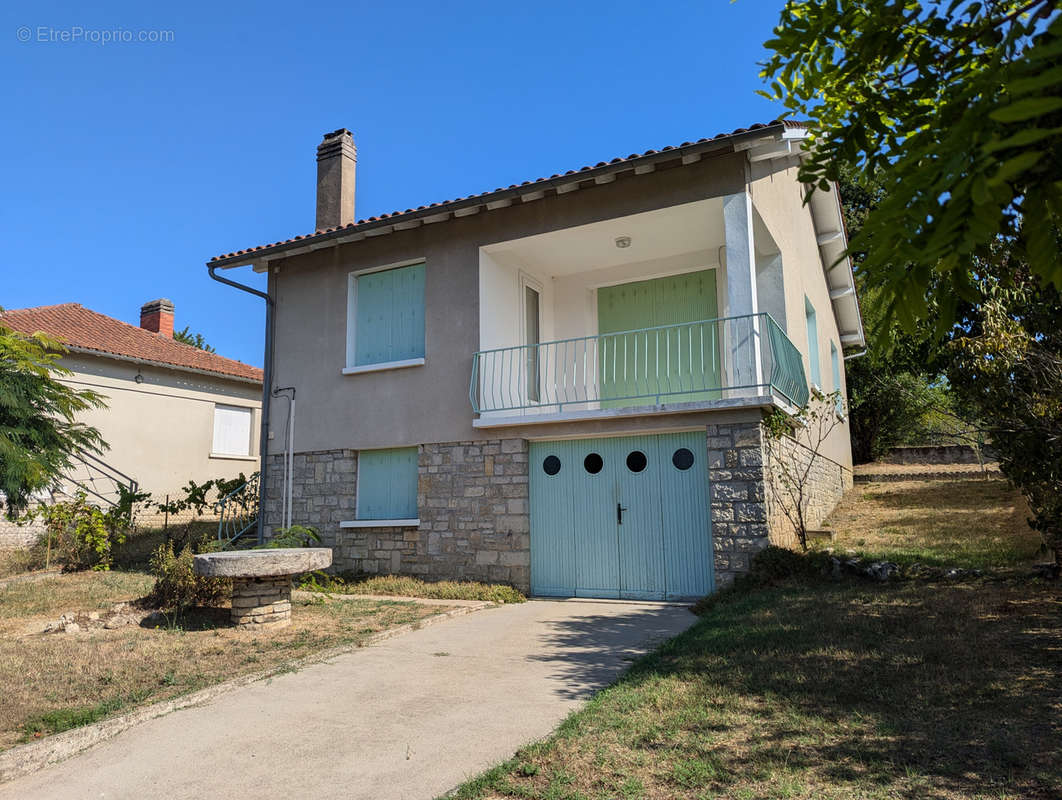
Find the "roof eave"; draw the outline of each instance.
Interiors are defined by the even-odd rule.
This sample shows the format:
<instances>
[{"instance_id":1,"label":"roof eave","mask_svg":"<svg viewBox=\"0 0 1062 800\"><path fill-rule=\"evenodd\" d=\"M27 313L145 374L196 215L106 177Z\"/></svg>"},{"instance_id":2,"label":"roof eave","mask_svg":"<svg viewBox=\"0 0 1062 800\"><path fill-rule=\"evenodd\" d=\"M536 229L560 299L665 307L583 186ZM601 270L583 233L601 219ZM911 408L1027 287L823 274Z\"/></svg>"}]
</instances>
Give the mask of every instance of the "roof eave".
<instances>
[{"instance_id":1,"label":"roof eave","mask_svg":"<svg viewBox=\"0 0 1062 800\"><path fill-rule=\"evenodd\" d=\"M686 164L695 163L706 154L732 150L743 141L771 136L789 129L783 121L708 140L670 148L624 160L612 162L566 174L423 208L305 237L239 254L211 259L206 265L226 269L250 265L262 270L266 263L277 258L285 258L400 230L443 221L459 216L475 214L485 207L489 210L510 206L512 202L539 199L544 191L554 191L562 194L583 181L607 182L600 179L631 171L651 171L659 163L680 159Z\"/></svg>"},{"instance_id":2,"label":"roof eave","mask_svg":"<svg viewBox=\"0 0 1062 800\"><path fill-rule=\"evenodd\" d=\"M117 360L132 363L184 372L188 372L221 379L261 386L263 380L233 374L174 364L167 362L130 356L92 348L63 344L64 349L69 352Z\"/></svg>"}]
</instances>

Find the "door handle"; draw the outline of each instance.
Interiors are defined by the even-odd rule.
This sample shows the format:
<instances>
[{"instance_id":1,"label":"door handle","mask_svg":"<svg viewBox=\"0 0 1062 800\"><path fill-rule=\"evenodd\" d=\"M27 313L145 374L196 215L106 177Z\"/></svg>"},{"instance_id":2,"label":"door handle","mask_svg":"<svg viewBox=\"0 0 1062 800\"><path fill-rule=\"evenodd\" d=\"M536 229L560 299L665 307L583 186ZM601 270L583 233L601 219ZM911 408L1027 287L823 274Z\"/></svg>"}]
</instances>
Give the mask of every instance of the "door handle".
<instances>
[{"instance_id":1,"label":"door handle","mask_svg":"<svg viewBox=\"0 0 1062 800\"><path fill-rule=\"evenodd\" d=\"M623 506L619 503L617 503L617 523L622 525L623 521L623 512L629 509Z\"/></svg>"}]
</instances>

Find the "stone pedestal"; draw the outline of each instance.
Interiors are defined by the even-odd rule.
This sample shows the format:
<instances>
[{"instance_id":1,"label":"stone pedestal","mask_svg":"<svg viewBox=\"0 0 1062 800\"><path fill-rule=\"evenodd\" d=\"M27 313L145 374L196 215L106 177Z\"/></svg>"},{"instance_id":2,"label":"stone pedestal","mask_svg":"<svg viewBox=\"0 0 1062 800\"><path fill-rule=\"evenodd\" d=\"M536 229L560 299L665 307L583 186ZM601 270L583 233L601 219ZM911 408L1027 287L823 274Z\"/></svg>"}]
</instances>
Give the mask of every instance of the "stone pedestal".
<instances>
[{"instance_id":1,"label":"stone pedestal","mask_svg":"<svg viewBox=\"0 0 1062 800\"><path fill-rule=\"evenodd\" d=\"M200 554L195 556L193 566L195 573L202 576L231 578L233 586L231 616L232 622L241 628L253 630L273 630L290 624L292 580L294 575L330 566L332 555L330 548L294 548L234 551Z\"/></svg>"},{"instance_id":2,"label":"stone pedestal","mask_svg":"<svg viewBox=\"0 0 1062 800\"><path fill-rule=\"evenodd\" d=\"M289 625L291 620L291 596L292 584L290 576L278 576L259 578L233 578L231 621L238 626L255 625L268 625L274 627L281 627Z\"/></svg>"}]
</instances>

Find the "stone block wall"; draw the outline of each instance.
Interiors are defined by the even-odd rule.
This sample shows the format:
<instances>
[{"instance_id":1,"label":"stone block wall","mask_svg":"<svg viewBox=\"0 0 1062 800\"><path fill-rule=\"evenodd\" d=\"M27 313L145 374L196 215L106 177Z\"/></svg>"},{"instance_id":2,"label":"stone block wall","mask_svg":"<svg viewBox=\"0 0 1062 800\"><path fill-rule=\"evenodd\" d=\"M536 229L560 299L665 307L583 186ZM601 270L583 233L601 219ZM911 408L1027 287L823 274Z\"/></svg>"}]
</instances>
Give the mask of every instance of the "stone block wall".
<instances>
[{"instance_id":1,"label":"stone block wall","mask_svg":"<svg viewBox=\"0 0 1062 800\"><path fill-rule=\"evenodd\" d=\"M767 454L768 467L766 471L767 516L771 542L780 546L799 548L795 527L783 510L783 502L793 509L795 501L783 486L780 469L782 460L788 463L791 475L794 467L801 473L810 464L811 468L805 488L806 503L806 528L811 529L818 528L853 484L853 473L841 465L823 456L813 457L813 451L805 445L787 436L772 445Z\"/></svg>"},{"instance_id":2,"label":"stone block wall","mask_svg":"<svg viewBox=\"0 0 1062 800\"><path fill-rule=\"evenodd\" d=\"M708 464L716 588L720 589L730 585L736 576L748 570L751 557L770 543L764 481L764 453L761 428L757 422L707 425Z\"/></svg>"},{"instance_id":3,"label":"stone block wall","mask_svg":"<svg viewBox=\"0 0 1062 800\"><path fill-rule=\"evenodd\" d=\"M21 525L10 521L0 513L0 551L19 549L29 547L35 543L46 531L44 523L37 519L29 523Z\"/></svg>"},{"instance_id":4,"label":"stone block wall","mask_svg":"<svg viewBox=\"0 0 1062 800\"><path fill-rule=\"evenodd\" d=\"M340 528L340 522L356 518L357 452L346 449L295 454L292 523L314 526L321 533L322 545L334 548L333 570L368 574L405 574L432 580L449 579L508 583L522 591L529 592L530 544L528 446L523 438L420 445L418 464L418 528ZM270 457L265 514L267 529L275 528L281 516L283 457Z\"/></svg>"}]
</instances>

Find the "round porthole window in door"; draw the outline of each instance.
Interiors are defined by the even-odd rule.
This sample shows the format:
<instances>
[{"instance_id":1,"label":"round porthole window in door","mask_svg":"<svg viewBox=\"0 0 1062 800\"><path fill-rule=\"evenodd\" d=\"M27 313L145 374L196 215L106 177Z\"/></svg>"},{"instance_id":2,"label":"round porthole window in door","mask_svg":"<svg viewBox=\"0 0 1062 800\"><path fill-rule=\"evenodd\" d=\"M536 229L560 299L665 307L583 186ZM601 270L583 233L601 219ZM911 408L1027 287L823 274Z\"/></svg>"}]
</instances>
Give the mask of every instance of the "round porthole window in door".
<instances>
[{"instance_id":1,"label":"round porthole window in door","mask_svg":"<svg viewBox=\"0 0 1062 800\"><path fill-rule=\"evenodd\" d=\"M685 471L692 467L694 460L694 454L688 448L680 448L675 451L672 458L672 463L677 469Z\"/></svg>"},{"instance_id":2,"label":"round porthole window in door","mask_svg":"<svg viewBox=\"0 0 1062 800\"><path fill-rule=\"evenodd\" d=\"M644 470L647 465L647 458L644 452L636 450L629 453L626 459L626 465L631 472L638 473Z\"/></svg>"},{"instance_id":3,"label":"round porthole window in door","mask_svg":"<svg viewBox=\"0 0 1062 800\"><path fill-rule=\"evenodd\" d=\"M600 454L592 452L585 457L584 462L584 469L590 474L598 474L603 468L603 460Z\"/></svg>"},{"instance_id":4,"label":"round porthole window in door","mask_svg":"<svg viewBox=\"0 0 1062 800\"><path fill-rule=\"evenodd\" d=\"M556 455L550 455L545 458L543 462L543 470L547 475L552 476L558 474L561 468L561 461Z\"/></svg>"}]
</instances>

